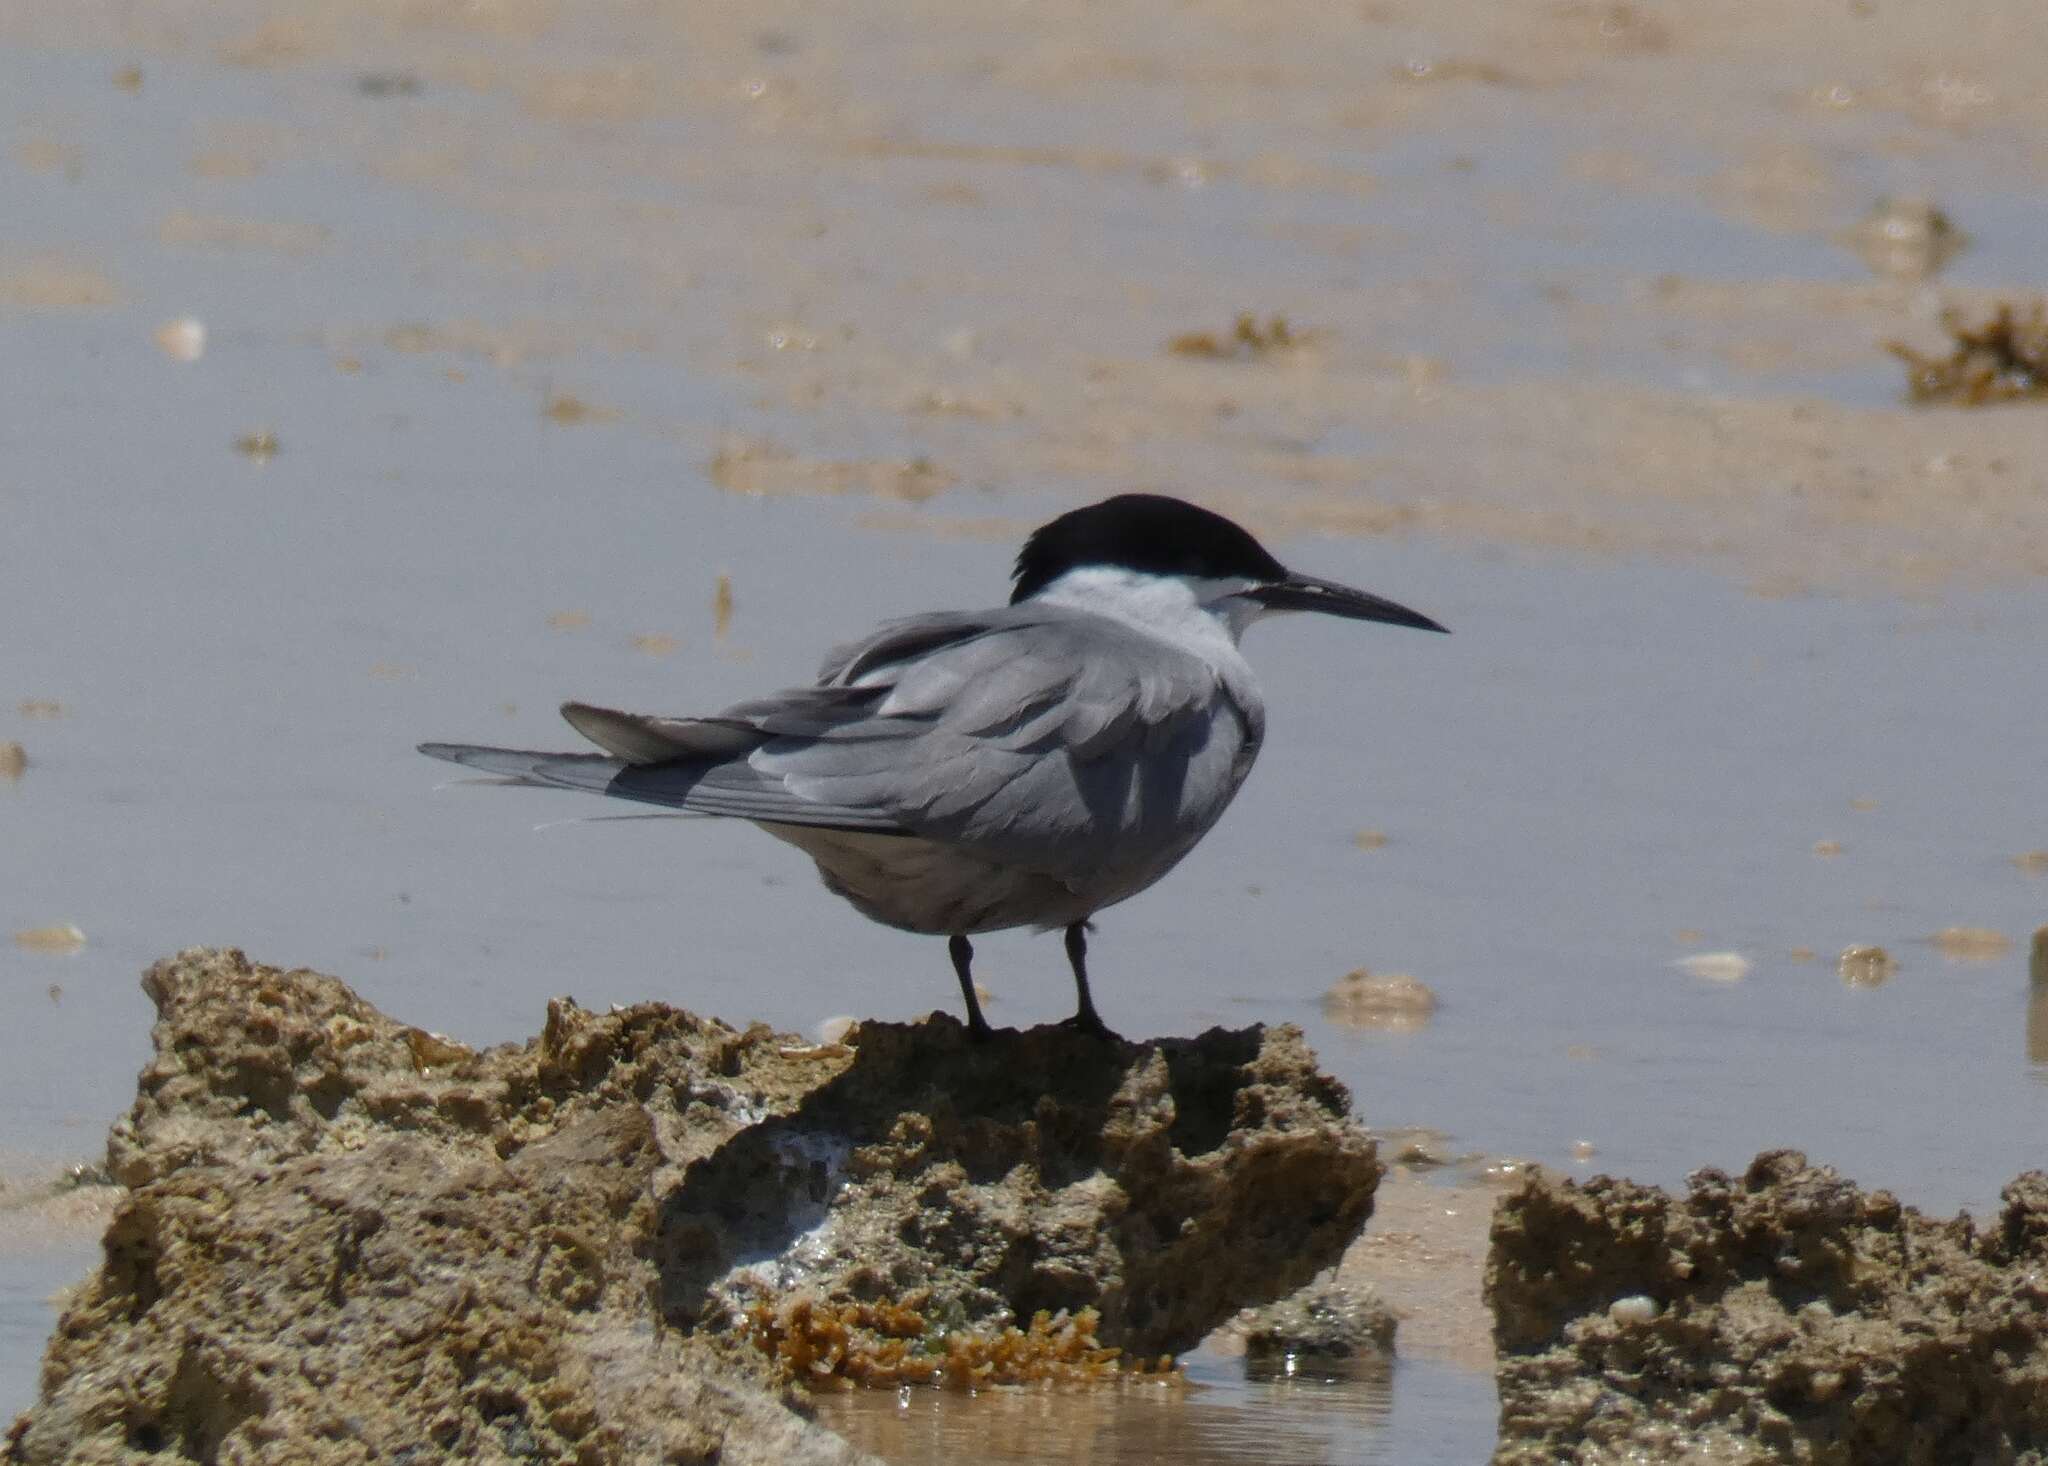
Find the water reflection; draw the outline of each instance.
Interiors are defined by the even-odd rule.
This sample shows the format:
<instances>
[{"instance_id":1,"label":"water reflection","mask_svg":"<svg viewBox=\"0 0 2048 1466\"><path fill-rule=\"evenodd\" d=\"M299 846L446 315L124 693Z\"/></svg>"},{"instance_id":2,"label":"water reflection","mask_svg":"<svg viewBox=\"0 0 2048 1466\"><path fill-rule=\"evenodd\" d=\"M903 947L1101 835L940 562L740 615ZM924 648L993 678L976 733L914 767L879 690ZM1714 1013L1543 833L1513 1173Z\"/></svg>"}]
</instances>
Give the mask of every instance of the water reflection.
<instances>
[{"instance_id":1,"label":"water reflection","mask_svg":"<svg viewBox=\"0 0 2048 1466\"><path fill-rule=\"evenodd\" d=\"M1278 1374L1247 1380L1239 1361L1198 1353L1187 1359L1187 1383L1094 1390L996 1390L969 1397L939 1391L853 1392L819 1399L819 1420L886 1461L1064 1462L1082 1458L1098 1465L1162 1461L1188 1466L1258 1461L1278 1466L1309 1466L1395 1459L1386 1431L1395 1407L1391 1367L1336 1378Z\"/></svg>"}]
</instances>

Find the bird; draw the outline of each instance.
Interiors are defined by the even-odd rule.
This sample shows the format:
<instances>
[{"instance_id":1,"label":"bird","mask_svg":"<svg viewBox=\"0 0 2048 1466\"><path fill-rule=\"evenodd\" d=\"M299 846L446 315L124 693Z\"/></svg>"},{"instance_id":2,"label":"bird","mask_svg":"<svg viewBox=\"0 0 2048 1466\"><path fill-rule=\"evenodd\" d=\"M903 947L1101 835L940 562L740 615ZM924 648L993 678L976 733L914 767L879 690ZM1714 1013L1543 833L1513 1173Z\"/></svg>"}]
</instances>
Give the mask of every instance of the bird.
<instances>
[{"instance_id":1,"label":"bird","mask_svg":"<svg viewBox=\"0 0 2048 1466\"><path fill-rule=\"evenodd\" d=\"M908 932L945 937L973 1040L992 1038L972 981L973 936L1009 928L1062 929L1079 1003L1067 1027L1110 1038L1090 994L1086 940L1096 914L1153 886L1211 830L1244 782L1264 741L1266 708L1239 641L1256 620L1301 611L1442 633L1437 621L1377 595L1287 569L1250 532L1223 515L1173 496L1127 493L1063 513L1030 533L1016 559L1006 606L906 615L828 653L812 685L789 688L703 717L649 716L569 701L562 717L601 752L558 753L429 741L418 751L521 785L584 790L707 816L745 820L810 855L828 888L870 919Z\"/></svg>"}]
</instances>

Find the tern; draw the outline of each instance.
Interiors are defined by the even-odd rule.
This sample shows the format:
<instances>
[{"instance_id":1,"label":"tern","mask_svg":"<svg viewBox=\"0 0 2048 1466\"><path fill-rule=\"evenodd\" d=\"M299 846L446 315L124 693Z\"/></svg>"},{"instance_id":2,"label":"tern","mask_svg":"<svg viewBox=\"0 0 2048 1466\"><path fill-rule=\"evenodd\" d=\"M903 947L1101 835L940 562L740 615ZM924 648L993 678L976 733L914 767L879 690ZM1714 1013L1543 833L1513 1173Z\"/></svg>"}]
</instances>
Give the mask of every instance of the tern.
<instances>
[{"instance_id":1,"label":"tern","mask_svg":"<svg viewBox=\"0 0 2048 1466\"><path fill-rule=\"evenodd\" d=\"M1212 829L1246 778L1264 739L1265 705L1238 642L1250 624L1274 612L1307 612L1442 632L1438 622L1377 595L1288 570L1247 531L1222 515L1165 495L1125 494L1060 515L1029 535L1016 561L1009 604L988 610L908 615L829 653L814 683L740 703L705 718L650 716L567 702L562 716L603 753L559 753L428 742L419 751L520 784L575 789L751 823L811 856L827 887L877 923L947 939L973 1038L990 1037L971 975L972 935L1013 928L1063 929L1079 1004L1068 1026L1107 1036L1090 994L1085 940L1095 914L1154 885Z\"/></svg>"}]
</instances>

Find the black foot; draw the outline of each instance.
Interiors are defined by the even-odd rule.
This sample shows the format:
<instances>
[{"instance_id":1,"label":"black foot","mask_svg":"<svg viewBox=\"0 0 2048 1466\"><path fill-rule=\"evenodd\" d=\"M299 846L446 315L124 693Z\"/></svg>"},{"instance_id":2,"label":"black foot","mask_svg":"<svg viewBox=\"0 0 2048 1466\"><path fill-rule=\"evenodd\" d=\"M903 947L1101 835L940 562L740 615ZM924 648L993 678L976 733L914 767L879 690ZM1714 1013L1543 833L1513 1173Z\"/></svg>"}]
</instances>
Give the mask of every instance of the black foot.
<instances>
[{"instance_id":1,"label":"black foot","mask_svg":"<svg viewBox=\"0 0 2048 1466\"><path fill-rule=\"evenodd\" d=\"M1119 1037L1107 1026L1091 1006L1061 1021L1058 1027L1107 1041L1119 1041Z\"/></svg>"}]
</instances>

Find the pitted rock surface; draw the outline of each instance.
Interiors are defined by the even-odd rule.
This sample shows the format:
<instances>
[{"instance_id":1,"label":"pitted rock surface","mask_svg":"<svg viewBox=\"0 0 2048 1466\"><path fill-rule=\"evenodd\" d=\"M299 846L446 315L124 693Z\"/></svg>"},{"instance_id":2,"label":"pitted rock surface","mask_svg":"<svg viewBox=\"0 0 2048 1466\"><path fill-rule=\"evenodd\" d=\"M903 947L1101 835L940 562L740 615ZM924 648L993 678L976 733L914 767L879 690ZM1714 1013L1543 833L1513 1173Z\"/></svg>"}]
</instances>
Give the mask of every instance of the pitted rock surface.
<instances>
[{"instance_id":1,"label":"pitted rock surface","mask_svg":"<svg viewBox=\"0 0 2048 1466\"><path fill-rule=\"evenodd\" d=\"M1502 1431L1495 1466L1636 1461L1809 1463L1813 1466L1937 1466L2048 1461L2048 1174L2026 1173L2005 1189L2000 1217L1981 1231L1966 1217L1937 1222L1786 1150L1761 1155L1740 1179L1712 1170L1697 1172L1685 1197L1605 1176L1580 1184L1538 1172L1497 1207L1486 1284L1495 1316Z\"/></svg>"},{"instance_id":2,"label":"pitted rock surface","mask_svg":"<svg viewBox=\"0 0 2048 1466\"><path fill-rule=\"evenodd\" d=\"M196 950L151 968L144 983L160 1014L134 1106L109 1135L108 1170L128 1190L105 1236L103 1264L72 1299L46 1352L40 1400L16 1422L1 1458L19 1462L307 1461L850 1462L867 1459L803 1418L744 1335L750 1306L904 1299L949 1328L999 1328L1042 1309L1098 1309L1100 1341L1145 1356L1187 1348L1237 1309L1285 1294L1334 1261L1367 1219L1380 1168L1342 1087L1320 1072L1295 1029L1253 1030L1133 1046L1046 1028L973 1045L954 1020L862 1025L845 1045L817 1047L758 1025L742 1031L656 1003L596 1015L558 999L533 1041L479 1052L388 1018L333 977L258 966L234 950Z\"/></svg>"}]
</instances>

